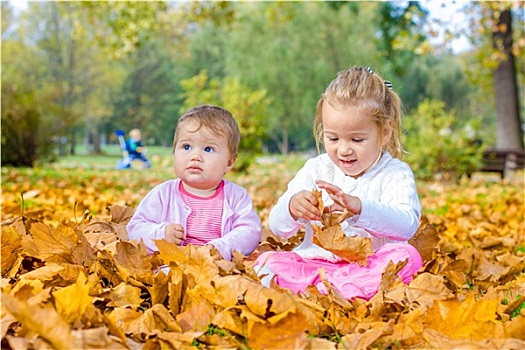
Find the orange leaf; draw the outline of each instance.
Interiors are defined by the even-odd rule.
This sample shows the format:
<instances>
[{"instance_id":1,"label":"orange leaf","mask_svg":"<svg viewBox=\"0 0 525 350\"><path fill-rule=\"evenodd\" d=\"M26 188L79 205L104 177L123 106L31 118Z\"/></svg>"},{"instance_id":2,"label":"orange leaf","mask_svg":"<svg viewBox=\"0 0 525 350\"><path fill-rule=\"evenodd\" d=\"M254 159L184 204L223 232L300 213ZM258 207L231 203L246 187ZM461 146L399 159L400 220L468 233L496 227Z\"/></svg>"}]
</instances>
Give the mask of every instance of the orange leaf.
<instances>
[{"instance_id":1,"label":"orange leaf","mask_svg":"<svg viewBox=\"0 0 525 350\"><path fill-rule=\"evenodd\" d=\"M39 335L57 349L71 349L75 348L74 339L71 334L71 330L69 324L61 318L54 308L49 305L43 307L39 305L31 305L12 296L2 293L2 306L29 330Z\"/></svg>"},{"instance_id":2,"label":"orange leaf","mask_svg":"<svg viewBox=\"0 0 525 350\"><path fill-rule=\"evenodd\" d=\"M106 305L109 307L121 307L131 305L140 305L144 300L140 298L141 294L141 290L140 288L128 285L122 282L117 286L111 290L109 297L111 301Z\"/></svg>"},{"instance_id":3,"label":"orange leaf","mask_svg":"<svg viewBox=\"0 0 525 350\"><path fill-rule=\"evenodd\" d=\"M490 300L476 300L473 294L469 294L465 300L460 301L456 298L451 300L437 300L424 317L424 322L427 327L441 332L449 336L454 339L468 339L477 340L489 338L493 335L496 330L496 312L498 301L494 299Z\"/></svg>"},{"instance_id":4,"label":"orange leaf","mask_svg":"<svg viewBox=\"0 0 525 350\"><path fill-rule=\"evenodd\" d=\"M373 252L370 239L356 236L350 237L346 236L339 225L335 225L325 229L314 229L314 233L313 242L316 244L349 262L357 262L363 266L367 266L367 258L374 253Z\"/></svg>"},{"instance_id":5,"label":"orange leaf","mask_svg":"<svg viewBox=\"0 0 525 350\"><path fill-rule=\"evenodd\" d=\"M20 236L14 227L9 226L7 227L2 226L1 239L1 274L2 276L9 270L14 266L18 258L18 252L21 245L21 240Z\"/></svg>"},{"instance_id":6,"label":"orange leaf","mask_svg":"<svg viewBox=\"0 0 525 350\"><path fill-rule=\"evenodd\" d=\"M305 348L307 341L307 325L304 316L298 311L289 314L275 323L255 323L252 328L251 331L252 336L249 337L248 342L248 347L256 349L300 349Z\"/></svg>"},{"instance_id":7,"label":"orange leaf","mask_svg":"<svg viewBox=\"0 0 525 350\"><path fill-rule=\"evenodd\" d=\"M417 249L421 256L424 261L430 261L433 257L434 252L436 249L440 240L438 234L437 230L434 226L430 224L426 218L423 218L421 223L417 231L414 235L408 242Z\"/></svg>"},{"instance_id":8,"label":"orange leaf","mask_svg":"<svg viewBox=\"0 0 525 350\"><path fill-rule=\"evenodd\" d=\"M88 306L92 303L92 298L89 294L90 286L85 282L88 282L84 273L79 273L76 283L58 290L52 293L55 300L55 305L58 312L69 322L73 322L81 319Z\"/></svg>"}]
</instances>

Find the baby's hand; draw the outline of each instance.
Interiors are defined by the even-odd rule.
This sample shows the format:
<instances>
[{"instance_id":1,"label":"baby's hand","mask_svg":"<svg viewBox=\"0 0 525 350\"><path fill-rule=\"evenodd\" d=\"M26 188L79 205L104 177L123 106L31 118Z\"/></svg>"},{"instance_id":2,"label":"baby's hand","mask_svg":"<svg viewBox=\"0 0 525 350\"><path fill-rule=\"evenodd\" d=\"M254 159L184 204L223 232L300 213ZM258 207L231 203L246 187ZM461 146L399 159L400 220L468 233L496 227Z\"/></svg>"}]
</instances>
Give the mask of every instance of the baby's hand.
<instances>
[{"instance_id":1,"label":"baby's hand","mask_svg":"<svg viewBox=\"0 0 525 350\"><path fill-rule=\"evenodd\" d=\"M185 238L185 235L183 226L179 224L168 224L165 228L165 240L176 245L181 245Z\"/></svg>"},{"instance_id":2,"label":"baby's hand","mask_svg":"<svg viewBox=\"0 0 525 350\"><path fill-rule=\"evenodd\" d=\"M316 184L319 188L323 189L327 192L334 203L330 208L325 208L325 211L331 211L333 212L342 211L346 208L349 212L359 214L361 213L361 201L358 197L347 194L341 189L334 185L324 181L320 180L316 180Z\"/></svg>"},{"instance_id":3,"label":"baby's hand","mask_svg":"<svg viewBox=\"0 0 525 350\"><path fill-rule=\"evenodd\" d=\"M291 199L289 205L289 209L290 213L295 220L302 218L308 220L321 220L321 214L318 207L318 201L315 195L310 191L303 190L295 194Z\"/></svg>"}]
</instances>

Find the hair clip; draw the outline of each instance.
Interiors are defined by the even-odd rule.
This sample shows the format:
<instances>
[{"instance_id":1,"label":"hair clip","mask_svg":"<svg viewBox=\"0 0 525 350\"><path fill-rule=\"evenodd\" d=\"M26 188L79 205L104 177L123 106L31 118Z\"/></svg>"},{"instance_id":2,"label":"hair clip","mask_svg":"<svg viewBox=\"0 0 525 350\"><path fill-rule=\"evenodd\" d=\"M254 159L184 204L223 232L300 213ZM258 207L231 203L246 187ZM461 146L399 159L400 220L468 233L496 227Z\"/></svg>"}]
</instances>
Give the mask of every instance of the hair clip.
<instances>
[{"instance_id":1,"label":"hair clip","mask_svg":"<svg viewBox=\"0 0 525 350\"><path fill-rule=\"evenodd\" d=\"M385 79L384 83L388 89L392 90L393 89L393 85L390 81L386 81ZM372 69L371 68L367 66L366 69L370 74L373 74L374 73Z\"/></svg>"}]
</instances>

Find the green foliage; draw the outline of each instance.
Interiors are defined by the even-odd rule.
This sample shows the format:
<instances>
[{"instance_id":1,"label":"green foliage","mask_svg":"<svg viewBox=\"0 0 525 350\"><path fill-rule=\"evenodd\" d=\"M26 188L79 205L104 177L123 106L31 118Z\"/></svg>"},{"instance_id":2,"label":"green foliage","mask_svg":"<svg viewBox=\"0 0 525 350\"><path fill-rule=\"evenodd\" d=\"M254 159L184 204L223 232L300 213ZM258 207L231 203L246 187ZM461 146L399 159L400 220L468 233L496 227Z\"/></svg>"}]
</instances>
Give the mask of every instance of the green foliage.
<instances>
[{"instance_id":1,"label":"green foliage","mask_svg":"<svg viewBox=\"0 0 525 350\"><path fill-rule=\"evenodd\" d=\"M135 127L141 129L144 140L148 143L170 145L173 139L173 134L177 113L181 105L180 93L181 89L178 82L179 78L175 69L175 65L161 40L151 40L130 53L127 59L120 62L120 68L125 74L118 89L112 90L113 112L110 121L111 130L120 129L128 131Z\"/></svg>"},{"instance_id":2,"label":"green foliage","mask_svg":"<svg viewBox=\"0 0 525 350\"><path fill-rule=\"evenodd\" d=\"M453 110L447 111L443 102L434 100L424 100L414 113L406 116L405 125L407 131L404 144L408 153L404 158L410 165L419 179L431 179L437 175L441 176L445 179L459 179L463 175L472 173L479 165L483 149L476 140L479 126L474 122L462 123Z\"/></svg>"},{"instance_id":3,"label":"green foliage","mask_svg":"<svg viewBox=\"0 0 525 350\"><path fill-rule=\"evenodd\" d=\"M22 89L13 84L2 83L2 97L1 120L2 129L1 140L1 161L3 166L8 165L19 167L32 167L39 160L43 161L52 158L52 135L42 131L47 129L38 104L33 94Z\"/></svg>"}]
</instances>

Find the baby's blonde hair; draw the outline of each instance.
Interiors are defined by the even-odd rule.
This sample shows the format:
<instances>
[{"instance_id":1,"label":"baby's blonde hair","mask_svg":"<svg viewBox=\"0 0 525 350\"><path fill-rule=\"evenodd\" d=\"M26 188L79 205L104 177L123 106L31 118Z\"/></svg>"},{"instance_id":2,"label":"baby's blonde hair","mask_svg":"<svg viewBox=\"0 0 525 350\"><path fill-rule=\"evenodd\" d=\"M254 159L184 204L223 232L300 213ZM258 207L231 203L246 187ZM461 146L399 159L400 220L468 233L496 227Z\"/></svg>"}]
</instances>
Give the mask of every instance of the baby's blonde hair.
<instances>
[{"instance_id":1,"label":"baby's blonde hair","mask_svg":"<svg viewBox=\"0 0 525 350\"><path fill-rule=\"evenodd\" d=\"M176 124L173 145L173 152L178 140L178 132L180 125L190 120L198 121L198 127L191 132L199 131L202 127L206 128L215 135L224 135L228 141L229 152L232 160L235 160L237 156L240 139L240 131L237 123L230 112L224 108L212 105L200 105L189 109L180 117Z\"/></svg>"},{"instance_id":2,"label":"baby's blonde hair","mask_svg":"<svg viewBox=\"0 0 525 350\"><path fill-rule=\"evenodd\" d=\"M383 137L383 131L389 120L392 122L392 134L389 143L383 147L394 157L402 158L403 151L400 138L401 130L402 107L400 98L391 88L391 83L385 81L377 74L373 72L368 68L355 66L347 70L339 72L336 77L328 86L317 103L316 114L313 126L313 130L318 150L323 141L322 107L325 102L336 108L340 107L353 106L370 115L379 127L381 132L381 137Z\"/></svg>"},{"instance_id":3,"label":"baby's blonde hair","mask_svg":"<svg viewBox=\"0 0 525 350\"><path fill-rule=\"evenodd\" d=\"M138 129L131 129L129 133L130 137L134 138L135 139L141 138L141 131Z\"/></svg>"}]
</instances>

